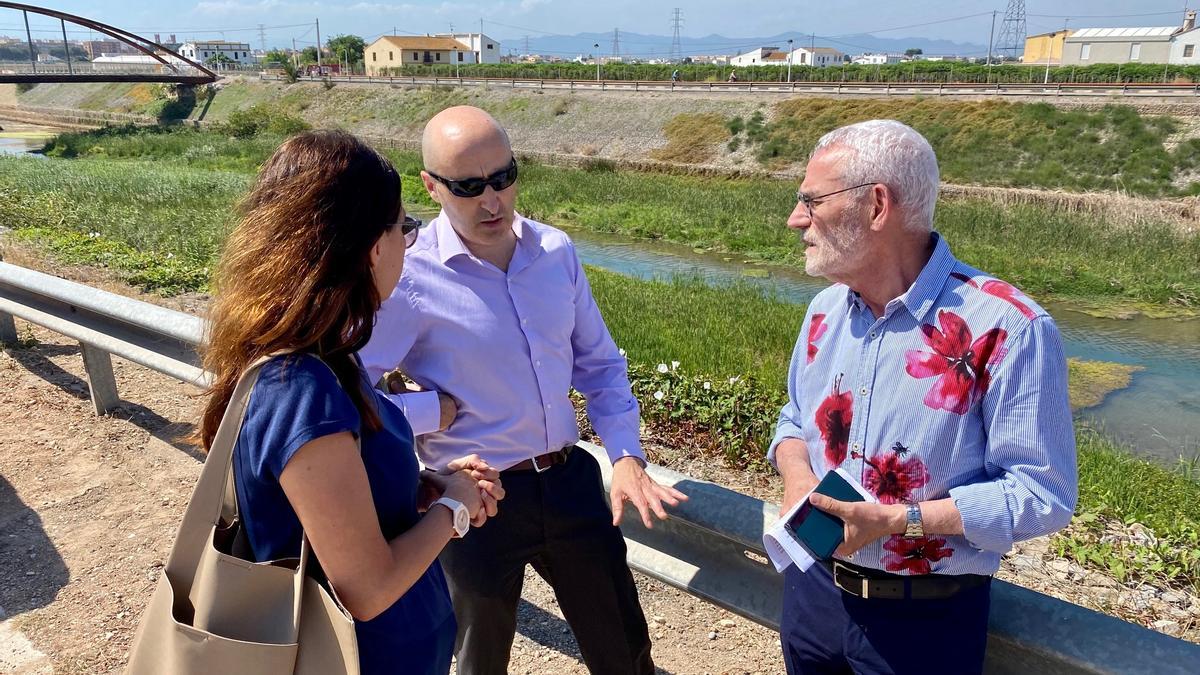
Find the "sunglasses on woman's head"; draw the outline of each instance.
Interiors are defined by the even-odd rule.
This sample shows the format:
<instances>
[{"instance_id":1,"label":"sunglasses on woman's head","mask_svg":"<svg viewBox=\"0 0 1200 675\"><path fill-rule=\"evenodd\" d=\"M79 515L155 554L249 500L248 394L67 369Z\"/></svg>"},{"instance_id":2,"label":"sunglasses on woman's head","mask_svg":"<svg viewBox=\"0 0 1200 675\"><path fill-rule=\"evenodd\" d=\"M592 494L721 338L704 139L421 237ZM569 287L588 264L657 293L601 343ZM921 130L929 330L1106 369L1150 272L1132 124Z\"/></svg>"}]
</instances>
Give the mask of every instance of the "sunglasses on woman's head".
<instances>
[{"instance_id":1,"label":"sunglasses on woman's head","mask_svg":"<svg viewBox=\"0 0 1200 675\"><path fill-rule=\"evenodd\" d=\"M418 239L420 229L424 227L425 223L421 219L415 218L406 214L404 220L398 224L404 237L406 248L408 248L415 244Z\"/></svg>"},{"instance_id":2,"label":"sunglasses on woman's head","mask_svg":"<svg viewBox=\"0 0 1200 675\"><path fill-rule=\"evenodd\" d=\"M518 176L517 164L514 157L506 167L488 176L480 178L469 178L458 180L451 180L438 175L426 169L426 173L431 177L446 186L453 195L460 197L476 197L482 194L488 185L498 192L504 190L514 184Z\"/></svg>"}]
</instances>

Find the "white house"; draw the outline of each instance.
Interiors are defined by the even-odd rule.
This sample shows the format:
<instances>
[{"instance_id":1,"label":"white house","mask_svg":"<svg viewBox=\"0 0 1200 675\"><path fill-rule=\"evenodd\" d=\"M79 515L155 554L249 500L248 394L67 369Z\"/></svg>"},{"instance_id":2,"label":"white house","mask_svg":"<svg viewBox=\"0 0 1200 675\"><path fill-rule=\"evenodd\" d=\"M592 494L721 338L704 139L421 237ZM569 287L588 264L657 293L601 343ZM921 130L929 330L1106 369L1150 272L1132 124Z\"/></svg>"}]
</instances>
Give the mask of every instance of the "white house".
<instances>
[{"instance_id":1,"label":"white house","mask_svg":"<svg viewBox=\"0 0 1200 675\"><path fill-rule=\"evenodd\" d=\"M1196 19L1197 11L1190 10L1186 13L1184 23L1180 31L1173 36L1168 63L1179 65L1200 65L1200 30L1196 26Z\"/></svg>"},{"instance_id":2,"label":"white house","mask_svg":"<svg viewBox=\"0 0 1200 675\"><path fill-rule=\"evenodd\" d=\"M442 33L434 36L455 40L467 46L470 51L463 53L463 63L501 63L500 42L481 33Z\"/></svg>"},{"instance_id":3,"label":"white house","mask_svg":"<svg viewBox=\"0 0 1200 675\"><path fill-rule=\"evenodd\" d=\"M854 58L852 62L859 65L884 65L900 63L902 59L901 54L877 53L864 53Z\"/></svg>"},{"instance_id":4,"label":"white house","mask_svg":"<svg viewBox=\"0 0 1200 675\"><path fill-rule=\"evenodd\" d=\"M91 61L92 70L98 72L114 72L154 70L158 72L164 68L163 64L152 56L140 54L127 54L101 55ZM161 58L174 65L190 67L173 55L165 54L160 54Z\"/></svg>"},{"instance_id":5,"label":"white house","mask_svg":"<svg viewBox=\"0 0 1200 675\"><path fill-rule=\"evenodd\" d=\"M222 40L206 41L205 42L193 41L186 42L181 45L178 52L181 56L203 64L220 54L230 61L239 64L252 64L256 62L248 43L232 42Z\"/></svg>"},{"instance_id":6,"label":"white house","mask_svg":"<svg viewBox=\"0 0 1200 675\"><path fill-rule=\"evenodd\" d=\"M770 60L771 54L783 54L783 63L786 63L786 52L781 52L778 47L761 47L752 51L729 58L729 65L737 67L754 66L768 64L777 64L781 62L777 58Z\"/></svg>"},{"instance_id":7,"label":"white house","mask_svg":"<svg viewBox=\"0 0 1200 675\"><path fill-rule=\"evenodd\" d=\"M802 47L794 50L791 56L791 63L795 66L803 66L830 67L841 66L843 62L843 54L836 49L825 47L806 48Z\"/></svg>"}]
</instances>

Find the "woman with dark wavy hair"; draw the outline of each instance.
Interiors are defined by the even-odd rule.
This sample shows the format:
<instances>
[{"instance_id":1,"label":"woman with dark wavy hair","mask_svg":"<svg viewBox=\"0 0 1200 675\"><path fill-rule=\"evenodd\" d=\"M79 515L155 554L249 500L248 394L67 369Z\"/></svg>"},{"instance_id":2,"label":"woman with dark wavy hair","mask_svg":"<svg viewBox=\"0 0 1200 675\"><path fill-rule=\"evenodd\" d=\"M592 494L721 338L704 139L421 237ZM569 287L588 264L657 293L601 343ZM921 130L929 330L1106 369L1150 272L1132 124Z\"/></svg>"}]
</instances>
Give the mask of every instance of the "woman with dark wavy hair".
<instances>
[{"instance_id":1,"label":"woman with dark wavy hair","mask_svg":"<svg viewBox=\"0 0 1200 675\"><path fill-rule=\"evenodd\" d=\"M386 159L349 134L325 130L290 137L266 162L243 206L244 215L228 240L217 277L204 365L215 376L198 433L205 448L210 446L240 374L259 357L284 351L264 365L250 398L234 457L234 474L240 514L256 561L293 557L299 554L302 532L309 537L317 562L355 620L362 672L448 673L456 629L448 591L436 557L449 540L496 513L496 500L504 496L498 473L474 456L459 459L447 473L420 476L443 497L421 513L419 468L411 428L402 414L371 387L355 353L370 339L376 310L400 278L406 248L416 241L420 222L406 216L401 204L400 176Z\"/></svg>"}]
</instances>

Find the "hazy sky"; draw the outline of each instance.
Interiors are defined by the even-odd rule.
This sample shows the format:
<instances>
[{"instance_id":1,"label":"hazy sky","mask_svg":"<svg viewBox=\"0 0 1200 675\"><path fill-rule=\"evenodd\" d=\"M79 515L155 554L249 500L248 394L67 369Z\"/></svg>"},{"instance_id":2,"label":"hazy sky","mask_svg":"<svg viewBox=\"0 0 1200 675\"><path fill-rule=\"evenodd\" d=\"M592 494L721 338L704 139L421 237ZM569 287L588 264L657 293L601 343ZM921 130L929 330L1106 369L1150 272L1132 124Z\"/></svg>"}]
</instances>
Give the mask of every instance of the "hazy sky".
<instances>
[{"instance_id":1,"label":"hazy sky","mask_svg":"<svg viewBox=\"0 0 1200 675\"><path fill-rule=\"evenodd\" d=\"M244 40L259 47L259 24L265 25L268 46L316 43L312 22L319 17L322 39L344 32L360 35L369 41L395 27L402 34L455 30L477 30L482 17L485 32L501 41L552 34L620 31L670 36L672 8L682 9L683 36L699 37L717 33L727 37L767 36L792 31L833 37L868 32L884 37L924 37L987 44L992 10L998 11L997 33L1007 5L1006 0L966 0L952 3L941 0L844 0L840 2L763 2L746 5L728 0L592 0L587 2L558 0L438 1L390 2L275 0L25 0L100 21L147 36L175 33L180 38ZM1026 7L1029 34L1061 28L1068 16L1070 27L1175 25L1182 22L1184 0L1027 0ZM0 9L0 35L22 35L25 27L18 12ZM30 18L37 37L48 38L59 29L56 21Z\"/></svg>"}]
</instances>

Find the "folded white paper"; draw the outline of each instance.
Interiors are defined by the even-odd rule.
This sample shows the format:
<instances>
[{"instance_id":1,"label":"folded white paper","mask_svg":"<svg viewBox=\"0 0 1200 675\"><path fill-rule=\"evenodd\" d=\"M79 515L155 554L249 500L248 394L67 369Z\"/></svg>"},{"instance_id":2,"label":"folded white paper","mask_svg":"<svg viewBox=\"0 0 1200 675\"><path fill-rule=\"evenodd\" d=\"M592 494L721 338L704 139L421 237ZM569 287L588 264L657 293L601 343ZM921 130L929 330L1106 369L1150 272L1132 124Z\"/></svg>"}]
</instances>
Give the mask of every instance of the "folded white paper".
<instances>
[{"instance_id":1,"label":"folded white paper","mask_svg":"<svg viewBox=\"0 0 1200 675\"><path fill-rule=\"evenodd\" d=\"M794 563L800 571L806 571L816 561L800 543L786 530L785 525L803 505L807 503L812 492L811 490L785 514L770 527L763 535L764 547L777 572L781 573ZM834 470L860 493L867 502L876 503L877 499L846 471L840 467Z\"/></svg>"}]
</instances>

